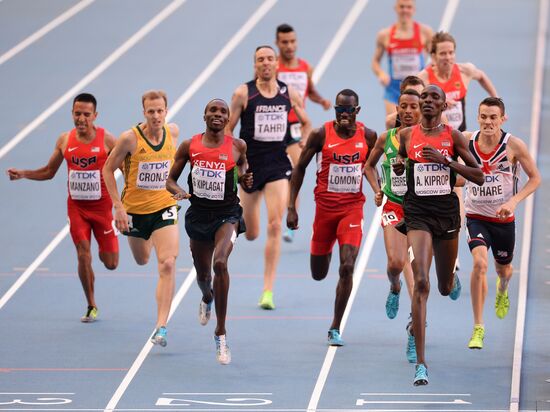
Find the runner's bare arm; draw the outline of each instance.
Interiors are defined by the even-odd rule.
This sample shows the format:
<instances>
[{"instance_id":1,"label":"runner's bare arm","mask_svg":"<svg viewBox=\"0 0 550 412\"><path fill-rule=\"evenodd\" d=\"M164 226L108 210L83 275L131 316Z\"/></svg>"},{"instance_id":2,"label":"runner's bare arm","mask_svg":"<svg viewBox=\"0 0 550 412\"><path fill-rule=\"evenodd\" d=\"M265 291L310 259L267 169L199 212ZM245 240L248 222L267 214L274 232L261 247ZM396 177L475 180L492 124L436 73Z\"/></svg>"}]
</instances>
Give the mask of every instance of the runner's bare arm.
<instances>
[{"instance_id":1,"label":"runner's bare arm","mask_svg":"<svg viewBox=\"0 0 550 412\"><path fill-rule=\"evenodd\" d=\"M233 136L233 132L240 118L242 111L246 109L246 105L248 98L248 89L246 84L241 84L235 91L232 96L230 108L230 115L228 123L225 129L225 133L229 135Z\"/></svg>"},{"instance_id":2,"label":"runner's bare arm","mask_svg":"<svg viewBox=\"0 0 550 412\"><path fill-rule=\"evenodd\" d=\"M442 154L436 150L432 157L439 157L436 155L439 155L441 161L433 159L435 161L439 161L439 163L447 164L451 170L455 171L466 179L480 186L484 184L484 174L475 160L469 149L467 140L461 132L453 129L452 132L453 141L455 152L464 162L463 164L458 161L448 162ZM423 151L423 155L426 148L424 146Z\"/></svg>"},{"instance_id":3,"label":"runner's bare arm","mask_svg":"<svg viewBox=\"0 0 550 412\"><path fill-rule=\"evenodd\" d=\"M104 147L108 155L114 147L114 146L116 142L116 137L112 134L106 130L105 129L104 142Z\"/></svg>"},{"instance_id":4,"label":"runner's bare arm","mask_svg":"<svg viewBox=\"0 0 550 412\"><path fill-rule=\"evenodd\" d=\"M386 46L387 38L389 35L389 29L384 29L377 33L375 51L372 59L371 66L373 72L383 86L387 86L390 82L390 78L388 74L383 70L380 64L381 60L383 56L386 51Z\"/></svg>"},{"instance_id":5,"label":"runner's bare arm","mask_svg":"<svg viewBox=\"0 0 550 412\"><path fill-rule=\"evenodd\" d=\"M300 188L301 188L307 167L315 154L321 151L325 142L325 131L324 127L312 130L305 146L300 155L299 161L293 170L290 185L290 196L287 214L287 227L291 229L298 229L298 215L296 209L296 202Z\"/></svg>"},{"instance_id":6,"label":"runner's bare arm","mask_svg":"<svg viewBox=\"0 0 550 412\"><path fill-rule=\"evenodd\" d=\"M301 124L301 134L302 138L299 144L303 147L307 142L308 137L311 131L311 123L309 118L304 108L303 102L299 94L296 90L289 86L289 95L292 107L294 110Z\"/></svg>"},{"instance_id":7,"label":"runner's bare arm","mask_svg":"<svg viewBox=\"0 0 550 412\"><path fill-rule=\"evenodd\" d=\"M394 172L398 175L402 175L405 170L405 160L408 156L408 150L411 131L411 127L405 128L397 132L396 137L400 144L398 153L396 157L396 162L392 166Z\"/></svg>"},{"instance_id":8,"label":"runner's bare arm","mask_svg":"<svg viewBox=\"0 0 550 412\"><path fill-rule=\"evenodd\" d=\"M431 42L434 33L432 28L431 27L424 24L420 24L421 28L421 34L423 38L424 42L424 48L427 54L430 55L431 47Z\"/></svg>"},{"instance_id":9,"label":"runner's bare arm","mask_svg":"<svg viewBox=\"0 0 550 412\"><path fill-rule=\"evenodd\" d=\"M426 69L421 70L419 73L415 75L422 80L426 85L430 83L429 82L428 73Z\"/></svg>"},{"instance_id":10,"label":"runner's bare arm","mask_svg":"<svg viewBox=\"0 0 550 412\"><path fill-rule=\"evenodd\" d=\"M485 72L477 68L474 64L470 63L459 64L460 69L463 74L469 78L478 81L484 90L492 97L499 97L495 87L490 79Z\"/></svg>"},{"instance_id":11,"label":"runner's bare arm","mask_svg":"<svg viewBox=\"0 0 550 412\"><path fill-rule=\"evenodd\" d=\"M383 197L379 182L379 176L376 167L378 162L380 158L384 153L384 149L387 135L387 131L382 133L375 143L374 147L370 153L364 167L364 173L375 195L374 200L376 205L379 206L381 205Z\"/></svg>"},{"instance_id":12,"label":"runner's bare arm","mask_svg":"<svg viewBox=\"0 0 550 412\"><path fill-rule=\"evenodd\" d=\"M178 139L179 135L179 126L175 123L170 123L167 125L170 130L170 132L172 136L174 146L178 145L177 144Z\"/></svg>"},{"instance_id":13,"label":"runner's bare arm","mask_svg":"<svg viewBox=\"0 0 550 412\"><path fill-rule=\"evenodd\" d=\"M310 66L307 73L308 79L308 98L312 101L321 105L324 110L329 110L331 106L331 102L329 100L322 97L317 89L317 88L312 79L313 73L313 68Z\"/></svg>"},{"instance_id":14,"label":"runner's bare arm","mask_svg":"<svg viewBox=\"0 0 550 412\"><path fill-rule=\"evenodd\" d=\"M519 163L526 174L528 178L527 182L517 193L498 209L496 213L499 218L504 220L512 214L518 204L535 191L541 182L541 178L540 173L533 158L531 156L525 143L520 139L514 136L511 136L508 141L508 151L512 153L513 160Z\"/></svg>"},{"instance_id":15,"label":"runner's bare arm","mask_svg":"<svg viewBox=\"0 0 550 412\"><path fill-rule=\"evenodd\" d=\"M172 198L179 200L187 199L191 197L186 191L177 184L177 180L178 180L185 166L189 160L189 148L191 143L191 139L183 141L178 148L176 152L174 161L173 165L170 170L169 175L166 181L166 189L173 195Z\"/></svg>"},{"instance_id":16,"label":"runner's bare arm","mask_svg":"<svg viewBox=\"0 0 550 412\"><path fill-rule=\"evenodd\" d=\"M385 123L386 130L395 127L397 116L397 111L386 116Z\"/></svg>"},{"instance_id":17,"label":"runner's bare arm","mask_svg":"<svg viewBox=\"0 0 550 412\"><path fill-rule=\"evenodd\" d=\"M238 181L243 187L247 188L251 188L253 183L253 176L252 172L248 171L249 166L246 155L247 150L247 146L245 141L241 139L234 139L233 143L238 152L238 156L234 156L239 160L237 160L238 172Z\"/></svg>"},{"instance_id":18,"label":"runner's bare arm","mask_svg":"<svg viewBox=\"0 0 550 412\"><path fill-rule=\"evenodd\" d=\"M6 171L11 181L12 180L18 180L23 178L33 180L39 180L39 181L52 179L56 174L64 159L63 153L66 147L68 138L68 133L64 133L59 136L56 142L55 148L47 164L40 168L32 170L26 170L11 168Z\"/></svg>"}]
</instances>

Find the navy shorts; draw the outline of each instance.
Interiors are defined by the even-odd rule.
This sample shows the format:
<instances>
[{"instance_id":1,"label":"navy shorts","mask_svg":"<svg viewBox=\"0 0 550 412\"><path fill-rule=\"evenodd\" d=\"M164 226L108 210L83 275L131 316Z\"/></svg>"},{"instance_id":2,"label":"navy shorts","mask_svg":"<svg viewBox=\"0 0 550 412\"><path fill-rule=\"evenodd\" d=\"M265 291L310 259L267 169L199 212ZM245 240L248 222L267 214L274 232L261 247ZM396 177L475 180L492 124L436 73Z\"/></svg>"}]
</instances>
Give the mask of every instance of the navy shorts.
<instances>
[{"instance_id":1,"label":"navy shorts","mask_svg":"<svg viewBox=\"0 0 550 412\"><path fill-rule=\"evenodd\" d=\"M223 224L228 223L233 224L238 223L237 236L246 231L245 223L242 215L243 211L241 205L237 205L231 209L206 211L195 208L191 205L187 210L185 216L185 228L189 238L198 241L213 242L217 231Z\"/></svg>"},{"instance_id":2,"label":"navy shorts","mask_svg":"<svg viewBox=\"0 0 550 412\"><path fill-rule=\"evenodd\" d=\"M468 243L470 250L473 250L475 247L482 246L492 250L493 256L496 262L502 265L506 265L512 262L515 245L515 221L503 223L498 223L467 217Z\"/></svg>"},{"instance_id":3,"label":"navy shorts","mask_svg":"<svg viewBox=\"0 0 550 412\"><path fill-rule=\"evenodd\" d=\"M275 181L283 179L289 180L292 172L292 167L287 155L283 151L284 155L280 156L263 156L259 159L249 159L249 169L253 175L253 183L251 188L247 188L241 185L241 187L245 192L250 193L263 190L266 184Z\"/></svg>"}]
</instances>

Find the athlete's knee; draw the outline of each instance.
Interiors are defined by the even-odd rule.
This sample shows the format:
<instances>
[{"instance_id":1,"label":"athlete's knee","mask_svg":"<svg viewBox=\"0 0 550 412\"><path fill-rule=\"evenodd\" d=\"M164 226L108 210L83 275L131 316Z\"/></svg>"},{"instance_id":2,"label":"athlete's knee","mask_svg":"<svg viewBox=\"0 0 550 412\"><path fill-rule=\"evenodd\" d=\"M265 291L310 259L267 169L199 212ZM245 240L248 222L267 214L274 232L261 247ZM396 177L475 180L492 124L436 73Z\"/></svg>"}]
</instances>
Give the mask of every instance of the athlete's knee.
<instances>
[{"instance_id":1,"label":"athlete's knee","mask_svg":"<svg viewBox=\"0 0 550 412\"><path fill-rule=\"evenodd\" d=\"M252 230L247 228L246 232L245 233L245 238L250 241L255 240L259 235L259 230Z\"/></svg>"},{"instance_id":2,"label":"athlete's knee","mask_svg":"<svg viewBox=\"0 0 550 412\"><path fill-rule=\"evenodd\" d=\"M281 235L282 231L282 224L281 219L274 218L276 219L271 219L268 223L267 231L269 236L277 236Z\"/></svg>"},{"instance_id":3,"label":"athlete's knee","mask_svg":"<svg viewBox=\"0 0 550 412\"><path fill-rule=\"evenodd\" d=\"M389 256L388 259L387 265L387 269L388 273L393 274L397 274L401 273L405 265L405 260L393 256Z\"/></svg>"},{"instance_id":4,"label":"athlete's knee","mask_svg":"<svg viewBox=\"0 0 550 412\"><path fill-rule=\"evenodd\" d=\"M106 269L111 270L113 270L117 268L119 260L119 256L118 253L101 253L100 251L100 259L103 263Z\"/></svg>"},{"instance_id":5,"label":"athlete's knee","mask_svg":"<svg viewBox=\"0 0 550 412\"><path fill-rule=\"evenodd\" d=\"M225 258L216 258L213 263L213 267L215 275L223 275L227 273L227 259Z\"/></svg>"},{"instance_id":6,"label":"athlete's knee","mask_svg":"<svg viewBox=\"0 0 550 412\"><path fill-rule=\"evenodd\" d=\"M313 279L317 281L320 281L326 278L328 272L326 271L312 271L312 273L311 274Z\"/></svg>"},{"instance_id":7,"label":"athlete's knee","mask_svg":"<svg viewBox=\"0 0 550 412\"><path fill-rule=\"evenodd\" d=\"M136 263L141 266L146 265L149 261L149 255L145 255L147 256L134 256L135 260Z\"/></svg>"},{"instance_id":8,"label":"athlete's knee","mask_svg":"<svg viewBox=\"0 0 550 412\"><path fill-rule=\"evenodd\" d=\"M419 293L421 295L426 295L429 293L430 287L429 281L425 278L415 280L414 288L415 292Z\"/></svg>"},{"instance_id":9,"label":"athlete's knee","mask_svg":"<svg viewBox=\"0 0 550 412\"><path fill-rule=\"evenodd\" d=\"M341 263L339 270L339 274L341 278L347 277L351 277L353 276L354 268L354 264L355 263L348 261Z\"/></svg>"},{"instance_id":10,"label":"athlete's knee","mask_svg":"<svg viewBox=\"0 0 550 412\"><path fill-rule=\"evenodd\" d=\"M91 265L92 259L91 252L89 248L81 247L77 247L77 251L78 261L80 265Z\"/></svg>"},{"instance_id":11,"label":"athlete's knee","mask_svg":"<svg viewBox=\"0 0 550 412\"><path fill-rule=\"evenodd\" d=\"M452 289L452 285L438 283L438 289L441 295L444 296L448 296L450 293Z\"/></svg>"},{"instance_id":12,"label":"athlete's knee","mask_svg":"<svg viewBox=\"0 0 550 412\"><path fill-rule=\"evenodd\" d=\"M484 259L475 259L473 263L473 267L472 274L473 277L480 277L485 276L488 270L488 262Z\"/></svg>"},{"instance_id":13,"label":"athlete's knee","mask_svg":"<svg viewBox=\"0 0 550 412\"><path fill-rule=\"evenodd\" d=\"M176 256L170 256L159 261L159 274L162 275L171 275L175 273Z\"/></svg>"}]
</instances>

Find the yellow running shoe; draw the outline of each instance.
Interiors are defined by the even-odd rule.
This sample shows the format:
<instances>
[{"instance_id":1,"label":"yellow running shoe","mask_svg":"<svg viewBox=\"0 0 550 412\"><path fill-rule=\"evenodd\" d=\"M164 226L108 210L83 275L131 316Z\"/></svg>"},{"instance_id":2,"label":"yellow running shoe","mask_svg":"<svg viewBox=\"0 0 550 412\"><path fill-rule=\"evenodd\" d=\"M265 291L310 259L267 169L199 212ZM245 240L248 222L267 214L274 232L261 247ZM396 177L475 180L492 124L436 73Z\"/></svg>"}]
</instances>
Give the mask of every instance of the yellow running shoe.
<instances>
[{"instance_id":1,"label":"yellow running shoe","mask_svg":"<svg viewBox=\"0 0 550 412\"><path fill-rule=\"evenodd\" d=\"M474 328L471 339L470 340L468 346L471 349L482 349L483 347L484 333L484 326L480 325L475 325Z\"/></svg>"},{"instance_id":2,"label":"yellow running shoe","mask_svg":"<svg viewBox=\"0 0 550 412\"><path fill-rule=\"evenodd\" d=\"M258 304L262 309L269 310L274 310L275 306L273 302L273 294L271 290L265 290L262 294L262 295Z\"/></svg>"},{"instance_id":3,"label":"yellow running shoe","mask_svg":"<svg viewBox=\"0 0 550 412\"><path fill-rule=\"evenodd\" d=\"M496 285L497 289L496 291L495 308L496 315L499 319L503 319L507 315L509 308L510 304L508 296L508 291L503 292L503 293L499 291L500 287L500 277L497 276L497 281Z\"/></svg>"},{"instance_id":4,"label":"yellow running shoe","mask_svg":"<svg viewBox=\"0 0 550 412\"><path fill-rule=\"evenodd\" d=\"M89 305L87 311L85 315L80 318L81 322L85 323L89 323L94 322L97 320L98 312L97 308Z\"/></svg>"}]
</instances>

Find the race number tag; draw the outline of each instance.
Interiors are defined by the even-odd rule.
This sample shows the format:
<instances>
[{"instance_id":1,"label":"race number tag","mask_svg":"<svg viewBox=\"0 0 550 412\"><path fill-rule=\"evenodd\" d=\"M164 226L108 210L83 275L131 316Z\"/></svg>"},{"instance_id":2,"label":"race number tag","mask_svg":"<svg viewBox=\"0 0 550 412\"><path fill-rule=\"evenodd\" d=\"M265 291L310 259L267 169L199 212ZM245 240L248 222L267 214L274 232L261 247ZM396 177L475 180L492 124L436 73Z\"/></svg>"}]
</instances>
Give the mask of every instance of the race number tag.
<instances>
[{"instance_id":1,"label":"race number tag","mask_svg":"<svg viewBox=\"0 0 550 412\"><path fill-rule=\"evenodd\" d=\"M395 212L393 211L389 211L382 213L381 220L382 218L382 226L385 227L391 225L393 226L399 222L399 220Z\"/></svg>"},{"instance_id":2,"label":"race number tag","mask_svg":"<svg viewBox=\"0 0 550 412\"><path fill-rule=\"evenodd\" d=\"M471 194L470 198L473 204L479 206L486 205L490 206L495 205L500 205L506 202L504 190L503 186L504 174L499 173L495 174L485 174L484 178L485 182L482 187L469 182L468 181L467 188Z\"/></svg>"},{"instance_id":3,"label":"race number tag","mask_svg":"<svg viewBox=\"0 0 550 412\"><path fill-rule=\"evenodd\" d=\"M450 169L445 165L438 163L414 163L414 186L416 195L421 196L436 196L449 194L451 193L450 180Z\"/></svg>"},{"instance_id":4,"label":"race number tag","mask_svg":"<svg viewBox=\"0 0 550 412\"><path fill-rule=\"evenodd\" d=\"M225 191L225 169L214 169L196 166L193 166L192 175L193 195L198 196L196 197L212 200L223 200ZM222 162L221 166L225 166Z\"/></svg>"},{"instance_id":5,"label":"race number tag","mask_svg":"<svg viewBox=\"0 0 550 412\"><path fill-rule=\"evenodd\" d=\"M341 193L358 193L360 190L362 178L362 169L361 164L349 164L345 165L341 164L330 164L328 182L328 192Z\"/></svg>"},{"instance_id":6,"label":"race number tag","mask_svg":"<svg viewBox=\"0 0 550 412\"><path fill-rule=\"evenodd\" d=\"M292 138L297 140L301 139L301 124L299 123L294 123L290 125L290 134Z\"/></svg>"},{"instance_id":7,"label":"race number tag","mask_svg":"<svg viewBox=\"0 0 550 412\"><path fill-rule=\"evenodd\" d=\"M137 180L136 183L137 188L147 190L165 190L166 181L169 174L171 163L170 159L165 161L151 162L140 162L138 166Z\"/></svg>"},{"instance_id":8,"label":"race number tag","mask_svg":"<svg viewBox=\"0 0 550 412\"><path fill-rule=\"evenodd\" d=\"M455 105L449 106L444 112L447 119L449 125L455 129L459 128L463 122L463 113L462 102L458 101Z\"/></svg>"},{"instance_id":9,"label":"race number tag","mask_svg":"<svg viewBox=\"0 0 550 412\"><path fill-rule=\"evenodd\" d=\"M177 208L176 206L172 206L164 212L163 211L162 218L164 220L177 220Z\"/></svg>"},{"instance_id":10,"label":"race number tag","mask_svg":"<svg viewBox=\"0 0 550 412\"><path fill-rule=\"evenodd\" d=\"M258 141L267 142L278 142L283 141L287 131L287 118L288 114L284 105L278 106L284 110L278 111L257 111L255 114L255 132L254 139ZM258 106L257 109L262 107L266 106Z\"/></svg>"},{"instance_id":11,"label":"race number tag","mask_svg":"<svg viewBox=\"0 0 550 412\"><path fill-rule=\"evenodd\" d=\"M393 167L390 166L391 191L398 196L403 196L407 191L407 184L406 173L402 173L401 175L398 175L394 172Z\"/></svg>"},{"instance_id":12,"label":"race number tag","mask_svg":"<svg viewBox=\"0 0 550 412\"><path fill-rule=\"evenodd\" d=\"M99 170L70 170L68 181L70 197L74 200L99 200L101 197L101 174Z\"/></svg>"},{"instance_id":13,"label":"race number tag","mask_svg":"<svg viewBox=\"0 0 550 412\"><path fill-rule=\"evenodd\" d=\"M293 88L298 91L302 99L305 99L305 94L307 89L308 81L307 72L279 72L277 76L279 80L285 83Z\"/></svg>"},{"instance_id":14,"label":"race number tag","mask_svg":"<svg viewBox=\"0 0 550 412\"><path fill-rule=\"evenodd\" d=\"M420 72L422 68L421 66L420 55L414 50L405 50L401 51L394 51L392 54L392 70L393 78L401 80L410 75Z\"/></svg>"}]
</instances>

